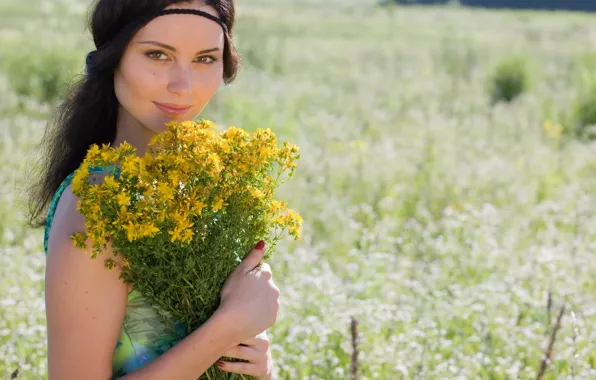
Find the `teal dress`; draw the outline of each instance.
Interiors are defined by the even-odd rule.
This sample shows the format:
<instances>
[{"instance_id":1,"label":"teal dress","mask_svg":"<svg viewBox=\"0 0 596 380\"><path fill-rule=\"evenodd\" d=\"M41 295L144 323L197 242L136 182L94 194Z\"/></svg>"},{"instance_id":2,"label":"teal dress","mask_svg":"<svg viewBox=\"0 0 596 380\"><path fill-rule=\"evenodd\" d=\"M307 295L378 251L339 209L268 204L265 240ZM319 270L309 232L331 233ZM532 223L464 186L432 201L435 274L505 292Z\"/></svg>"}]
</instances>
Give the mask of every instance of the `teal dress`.
<instances>
[{"instance_id":1,"label":"teal dress","mask_svg":"<svg viewBox=\"0 0 596 380\"><path fill-rule=\"evenodd\" d=\"M184 332L184 327L180 324L176 325L177 332L170 329L163 324L156 310L151 306L146 298L136 290L132 290L128 295L127 307L117 343L114 351L112 363L112 379L126 375L146 365L178 343ZM50 205L45 226L44 249L47 254L50 227L54 216L59 199L72 180L75 173L73 172L63 181L54 196ZM90 172L103 172L103 168L91 168Z\"/></svg>"}]
</instances>

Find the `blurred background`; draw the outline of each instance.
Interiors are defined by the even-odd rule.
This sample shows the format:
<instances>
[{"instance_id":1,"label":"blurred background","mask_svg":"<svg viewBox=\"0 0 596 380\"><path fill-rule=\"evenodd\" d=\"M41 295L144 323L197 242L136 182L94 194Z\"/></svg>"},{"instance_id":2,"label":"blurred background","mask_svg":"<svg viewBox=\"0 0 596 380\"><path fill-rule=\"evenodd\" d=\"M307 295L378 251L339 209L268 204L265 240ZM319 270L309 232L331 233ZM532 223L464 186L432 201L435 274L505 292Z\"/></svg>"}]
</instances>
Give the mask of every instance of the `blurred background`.
<instances>
[{"instance_id":1,"label":"blurred background","mask_svg":"<svg viewBox=\"0 0 596 380\"><path fill-rule=\"evenodd\" d=\"M284 241L271 264L284 298L278 322L270 332L277 379L596 379L596 156L593 125L596 121L596 15L562 10L595 10L594 2L575 0L463 1L421 6L412 1L336 0L240 0L235 40L244 62L237 81L217 94L201 116L225 126L234 125L252 130L263 126L300 146L302 155L294 178L281 188L281 194L306 220L301 241ZM23 178L55 103L64 95L73 76L81 74L86 53L93 49L84 25L89 4L86 0L0 0L0 378L44 379L46 374L43 231L27 229L23 222ZM561 9L557 11L497 9L514 3L520 8Z\"/></svg>"},{"instance_id":2,"label":"blurred background","mask_svg":"<svg viewBox=\"0 0 596 380\"><path fill-rule=\"evenodd\" d=\"M596 3L589 0L382 0L382 4L395 3L393 4L409 5L450 4L490 8L530 9L537 10L562 10L585 11L596 11Z\"/></svg>"}]
</instances>

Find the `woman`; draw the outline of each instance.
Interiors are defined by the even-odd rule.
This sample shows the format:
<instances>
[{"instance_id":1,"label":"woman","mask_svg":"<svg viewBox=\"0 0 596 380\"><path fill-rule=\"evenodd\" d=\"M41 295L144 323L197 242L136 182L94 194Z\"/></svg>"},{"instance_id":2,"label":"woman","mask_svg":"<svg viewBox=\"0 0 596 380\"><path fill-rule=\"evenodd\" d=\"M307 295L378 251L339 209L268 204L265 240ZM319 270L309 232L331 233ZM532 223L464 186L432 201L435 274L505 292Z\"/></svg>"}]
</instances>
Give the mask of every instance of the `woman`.
<instances>
[{"instance_id":1,"label":"woman","mask_svg":"<svg viewBox=\"0 0 596 380\"><path fill-rule=\"evenodd\" d=\"M59 109L53 126L44 139L46 150L43 173L32 195L31 224L46 227L46 300L49 379L196 379L222 357L243 359L248 362L217 362L221 370L270 379L272 367L268 341L264 331L274 323L277 315L279 292L272 280L269 267L259 264L264 254L264 243L260 241L228 279L222 291L220 309L201 327L180 341L159 321L159 317L143 296L119 279L119 272L106 270L102 260L92 260L73 245L69 237L73 232L84 231L84 219L77 211L70 185L71 174L80 165L90 144L129 142L143 156L151 137L164 131L166 121L192 119L201 112L223 81L226 85L234 79L239 62L231 38L235 14L233 0L98 0L93 10L90 27L97 50L88 55L86 73ZM103 257L117 261L121 258L108 250Z\"/></svg>"}]
</instances>

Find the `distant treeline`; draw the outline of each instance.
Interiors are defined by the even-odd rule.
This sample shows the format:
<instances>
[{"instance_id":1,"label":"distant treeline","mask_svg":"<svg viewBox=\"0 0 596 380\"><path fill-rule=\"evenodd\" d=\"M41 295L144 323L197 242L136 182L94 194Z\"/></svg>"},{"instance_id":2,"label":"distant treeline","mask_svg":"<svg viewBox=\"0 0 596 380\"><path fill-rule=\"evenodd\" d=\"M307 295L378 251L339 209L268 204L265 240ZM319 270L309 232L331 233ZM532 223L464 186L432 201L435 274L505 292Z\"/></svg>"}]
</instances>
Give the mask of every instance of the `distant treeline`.
<instances>
[{"instance_id":1,"label":"distant treeline","mask_svg":"<svg viewBox=\"0 0 596 380\"><path fill-rule=\"evenodd\" d=\"M596 11L596 0L459 0L459 3L465 6L496 8L526 9L547 10L559 10L582 11ZM439 4L445 4L449 0L385 0L384 3L391 2L402 4L418 4L422 5Z\"/></svg>"}]
</instances>

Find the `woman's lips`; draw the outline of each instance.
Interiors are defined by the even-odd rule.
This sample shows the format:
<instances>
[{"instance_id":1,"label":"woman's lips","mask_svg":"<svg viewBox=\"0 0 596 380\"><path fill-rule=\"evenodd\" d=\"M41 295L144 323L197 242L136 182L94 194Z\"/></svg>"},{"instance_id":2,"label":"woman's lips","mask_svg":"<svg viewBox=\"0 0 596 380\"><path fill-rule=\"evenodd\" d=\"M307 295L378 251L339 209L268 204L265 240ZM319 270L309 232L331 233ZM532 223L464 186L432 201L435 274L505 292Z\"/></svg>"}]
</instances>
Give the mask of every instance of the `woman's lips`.
<instances>
[{"instance_id":1,"label":"woman's lips","mask_svg":"<svg viewBox=\"0 0 596 380\"><path fill-rule=\"evenodd\" d=\"M191 107L192 106L184 106L171 104L154 102L155 105L163 112L169 115L174 116L180 116L186 114Z\"/></svg>"}]
</instances>

